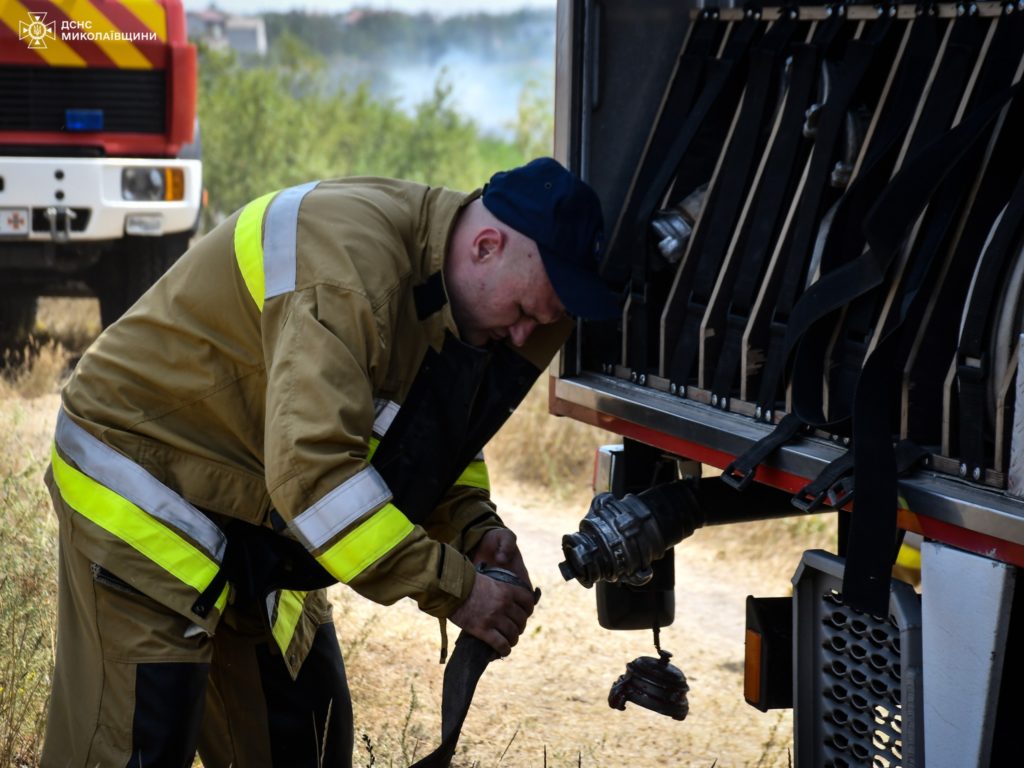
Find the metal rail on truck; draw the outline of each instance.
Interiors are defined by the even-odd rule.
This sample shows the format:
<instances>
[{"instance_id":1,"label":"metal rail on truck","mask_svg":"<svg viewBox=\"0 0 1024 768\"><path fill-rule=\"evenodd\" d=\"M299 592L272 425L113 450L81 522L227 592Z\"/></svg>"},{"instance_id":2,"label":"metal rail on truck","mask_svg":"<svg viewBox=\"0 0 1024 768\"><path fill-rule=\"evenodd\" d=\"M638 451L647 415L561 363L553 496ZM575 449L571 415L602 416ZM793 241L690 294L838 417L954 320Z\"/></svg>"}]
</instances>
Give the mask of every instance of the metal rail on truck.
<instances>
[{"instance_id":1,"label":"metal rail on truck","mask_svg":"<svg viewBox=\"0 0 1024 768\"><path fill-rule=\"evenodd\" d=\"M693 400L679 398L653 388L639 386L608 375L584 372L571 378L552 378L550 409L556 415L567 416L662 449L666 451L722 469L773 429L738 413L725 412ZM932 472L922 471L900 478L900 526L1002 561L1024 566L1024 501L1004 493ZM844 448L822 437L808 436L783 447L758 468L757 480L794 494L841 454Z\"/></svg>"}]
</instances>

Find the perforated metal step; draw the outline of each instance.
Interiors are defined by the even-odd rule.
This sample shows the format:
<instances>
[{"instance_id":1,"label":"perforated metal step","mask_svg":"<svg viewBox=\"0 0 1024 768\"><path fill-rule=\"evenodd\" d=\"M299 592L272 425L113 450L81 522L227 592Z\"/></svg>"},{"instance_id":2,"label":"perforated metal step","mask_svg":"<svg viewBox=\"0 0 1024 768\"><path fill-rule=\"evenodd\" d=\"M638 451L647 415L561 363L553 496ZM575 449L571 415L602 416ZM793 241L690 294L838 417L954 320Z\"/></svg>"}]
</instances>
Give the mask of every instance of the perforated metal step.
<instances>
[{"instance_id":1,"label":"perforated metal step","mask_svg":"<svg viewBox=\"0 0 1024 768\"><path fill-rule=\"evenodd\" d=\"M920 598L908 584L893 580L887 617L869 616L845 606L841 594L844 560L819 550L806 552L794 577L794 670L799 684L795 693L795 765L831 768L906 768L923 765L924 735L914 730L921 728L921 673Z\"/></svg>"}]
</instances>

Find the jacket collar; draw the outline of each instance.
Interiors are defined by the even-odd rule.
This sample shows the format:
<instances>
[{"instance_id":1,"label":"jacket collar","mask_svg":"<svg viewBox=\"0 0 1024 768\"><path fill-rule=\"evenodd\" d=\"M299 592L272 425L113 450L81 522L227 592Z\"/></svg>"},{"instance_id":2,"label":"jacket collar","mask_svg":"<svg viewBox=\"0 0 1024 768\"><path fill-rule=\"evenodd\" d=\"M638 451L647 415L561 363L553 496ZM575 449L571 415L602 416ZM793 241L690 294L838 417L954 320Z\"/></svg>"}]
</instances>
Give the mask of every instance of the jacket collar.
<instances>
[{"instance_id":1,"label":"jacket collar","mask_svg":"<svg viewBox=\"0 0 1024 768\"><path fill-rule=\"evenodd\" d=\"M426 236L418 273L415 277L415 285L425 284L433 274L443 274L443 268L448 247L459 215L466 206L481 195L482 190L478 189L470 193L457 192L443 188L434 188L428 191L421 220L421 236ZM444 291L444 304L437 314L442 320L444 328L451 331L458 339L459 333L452 314L447 289L442 279L441 285Z\"/></svg>"}]
</instances>

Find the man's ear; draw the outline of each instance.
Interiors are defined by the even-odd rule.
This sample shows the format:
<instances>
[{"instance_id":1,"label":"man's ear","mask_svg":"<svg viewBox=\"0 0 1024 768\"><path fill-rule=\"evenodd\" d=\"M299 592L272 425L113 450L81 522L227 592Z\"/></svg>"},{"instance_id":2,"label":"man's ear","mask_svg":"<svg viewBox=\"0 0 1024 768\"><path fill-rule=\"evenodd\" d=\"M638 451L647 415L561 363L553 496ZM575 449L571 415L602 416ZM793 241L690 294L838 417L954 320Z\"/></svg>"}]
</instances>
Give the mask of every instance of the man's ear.
<instances>
[{"instance_id":1,"label":"man's ear","mask_svg":"<svg viewBox=\"0 0 1024 768\"><path fill-rule=\"evenodd\" d=\"M506 241L505 234L496 228L487 226L480 229L475 236L472 242L472 257L475 262L480 262L500 256L504 249Z\"/></svg>"}]
</instances>

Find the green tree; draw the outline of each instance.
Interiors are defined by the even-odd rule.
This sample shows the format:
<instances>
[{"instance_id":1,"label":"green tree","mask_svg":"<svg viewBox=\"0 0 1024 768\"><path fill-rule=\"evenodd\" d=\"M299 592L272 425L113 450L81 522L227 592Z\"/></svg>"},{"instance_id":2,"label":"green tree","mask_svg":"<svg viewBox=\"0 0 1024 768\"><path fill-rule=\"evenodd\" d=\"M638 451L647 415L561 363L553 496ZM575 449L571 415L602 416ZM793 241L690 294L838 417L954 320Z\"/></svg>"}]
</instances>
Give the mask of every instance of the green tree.
<instances>
[{"instance_id":1,"label":"green tree","mask_svg":"<svg viewBox=\"0 0 1024 768\"><path fill-rule=\"evenodd\" d=\"M529 158L541 156L549 156L553 153L554 133L554 123L553 108L550 90L543 87L542 83L536 80L530 80L524 86L519 96L517 120L514 126L514 145L521 155Z\"/></svg>"}]
</instances>

